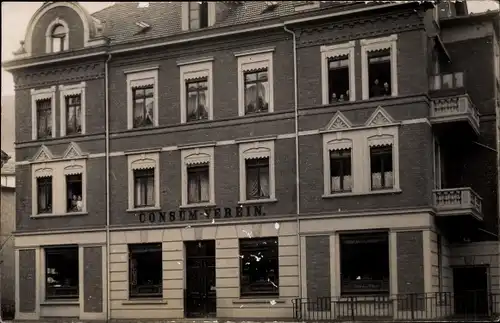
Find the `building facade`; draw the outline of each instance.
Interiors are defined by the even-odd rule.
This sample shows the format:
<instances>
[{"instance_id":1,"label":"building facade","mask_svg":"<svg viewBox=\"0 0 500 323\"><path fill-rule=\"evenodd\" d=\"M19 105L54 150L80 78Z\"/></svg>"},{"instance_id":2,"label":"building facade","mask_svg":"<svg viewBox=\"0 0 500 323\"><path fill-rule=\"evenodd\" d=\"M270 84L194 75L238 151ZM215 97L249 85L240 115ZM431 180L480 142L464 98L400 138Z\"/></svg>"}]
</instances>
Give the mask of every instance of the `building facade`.
<instances>
[{"instance_id":1,"label":"building facade","mask_svg":"<svg viewBox=\"0 0 500 323\"><path fill-rule=\"evenodd\" d=\"M499 74L494 60L499 41L498 12L469 17L463 7L435 8L430 4L401 3L247 2L118 3L90 16L77 2L47 2L34 14L15 60L3 64L14 76L16 91L16 319L35 320L50 317L77 317L82 320L149 318L171 320L187 317L264 318L299 318L316 311L339 317L347 310L362 315L393 316L411 311L440 317L454 314L468 302L467 292L475 289L488 306L488 293L498 293L498 182L495 113ZM362 299L371 310L367 313L345 300ZM460 296L452 307L445 295ZM414 301L406 295L421 295Z\"/></svg>"}]
</instances>

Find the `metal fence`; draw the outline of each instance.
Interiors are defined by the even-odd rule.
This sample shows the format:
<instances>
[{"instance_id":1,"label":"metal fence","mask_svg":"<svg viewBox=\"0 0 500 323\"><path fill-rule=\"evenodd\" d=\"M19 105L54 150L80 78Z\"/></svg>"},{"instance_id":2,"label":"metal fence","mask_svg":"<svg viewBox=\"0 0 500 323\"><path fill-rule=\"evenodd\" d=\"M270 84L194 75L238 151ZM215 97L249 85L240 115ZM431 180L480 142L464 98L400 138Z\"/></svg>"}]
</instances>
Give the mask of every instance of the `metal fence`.
<instances>
[{"instance_id":1,"label":"metal fence","mask_svg":"<svg viewBox=\"0 0 500 323\"><path fill-rule=\"evenodd\" d=\"M472 291L458 294L448 293L403 294L382 296L353 296L307 298L300 298L293 300L294 319L302 321L348 321L371 320L410 321L459 320L473 321L488 319L497 316L500 311L500 294L487 293L483 291Z\"/></svg>"}]
</instances>

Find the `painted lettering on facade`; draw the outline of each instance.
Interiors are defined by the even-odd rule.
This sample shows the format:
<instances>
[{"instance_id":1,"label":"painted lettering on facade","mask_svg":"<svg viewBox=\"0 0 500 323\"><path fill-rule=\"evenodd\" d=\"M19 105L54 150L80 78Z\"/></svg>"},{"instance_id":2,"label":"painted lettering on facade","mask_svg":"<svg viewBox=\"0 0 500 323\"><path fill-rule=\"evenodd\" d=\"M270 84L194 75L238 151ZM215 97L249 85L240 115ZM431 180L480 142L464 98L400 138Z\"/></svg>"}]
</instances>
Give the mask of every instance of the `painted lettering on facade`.
<instances>
[{"instance_id":1,"label":"painted lettering on facade","mask_svg":"<svg viewBox=\"0 0 500 323\"><path fill-rule=\"evenodd\" d=\"M243 206L231 208L227 207L221 208L208 208L202 209L182 210L166 211L144 212L137 213L135 214L141 223L149 222L150 223L160 223L190 221L213 219L230 218L253 217L265 216L262 206Z\"/></svg>"}]
</instances>

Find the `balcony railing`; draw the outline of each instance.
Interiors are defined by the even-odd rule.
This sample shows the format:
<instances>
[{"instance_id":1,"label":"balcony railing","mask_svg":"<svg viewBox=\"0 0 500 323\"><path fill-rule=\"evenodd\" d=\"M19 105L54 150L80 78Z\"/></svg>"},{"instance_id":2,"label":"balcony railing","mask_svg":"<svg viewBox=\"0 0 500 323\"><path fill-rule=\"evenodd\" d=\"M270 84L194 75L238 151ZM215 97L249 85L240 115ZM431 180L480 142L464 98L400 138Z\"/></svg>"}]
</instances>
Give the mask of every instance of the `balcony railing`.
<instances>
[{"instance_id":1,"label":"balcony railing","mask_svg":"<svg viewBox=\"0 0 500 323\"><path fill-rule=\"evenodd\" d=\"M436 98L432 100L431 111L431 120L436 123L462 121L466 120L470 123L476 133L479 133L479 113L467 94L459 95L447 97Z\"/></svg>"},{"instance_id":2,"label":"balcony railing","mask_svg":"<svg viewBox=\"0 0 500 323\"><path fill-rule=\"evenodd\" d=\"M482 198L470 188L455 188L451 189L442 189L434 190L433 193L434 205L439 215L457 215L471 213L479 219L482 219Z\"/></svg>"},{"instance_id":3,"label":"balcony railing","mask_svg":"<svg viewBox=\"0 0 500 323\"><path fill-rule=\"evenodd\" d=\"M472 291L456 294L446 292L438 293L405 294L382 296L360 296L338 297L302 298L293 299L294 318L299 321L325 322L362 321L370 322L379 321L433 321L450 319L454 318L462 321L470 321L483 320L495 317L500 310L500 295L479 291Z\"/></svg>"}]
</instances>

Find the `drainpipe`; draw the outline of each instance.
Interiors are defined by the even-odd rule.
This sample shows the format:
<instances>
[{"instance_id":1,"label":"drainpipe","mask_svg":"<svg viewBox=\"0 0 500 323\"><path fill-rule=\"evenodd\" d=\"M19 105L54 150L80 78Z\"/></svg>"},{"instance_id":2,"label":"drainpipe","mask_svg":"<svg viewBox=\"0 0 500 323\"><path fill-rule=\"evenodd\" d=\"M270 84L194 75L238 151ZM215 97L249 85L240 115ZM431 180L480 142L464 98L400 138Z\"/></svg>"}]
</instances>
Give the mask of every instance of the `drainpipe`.
<instances>
[{"instance_id":1,"label":"drainpipe","mask_svg":"<svg viewBox=\"0 0 500 323\"><path fill-rule=\"evenodd\" d=\"M109 113L109 69L108 65L113 55L109 54L105 64L105 152L106 186L106 280L107 294L106 300L107 304L106 309L107 321L111 320L110 319L110 276L110 233L109 229L110 221L110 168L109 164L110 160L109 151L109 126L110 122Z\"/></svg>"},{"instance_id":2,"label":"drainpipe","mask_svg":"<svg viewBox=\"0 0 500 323\"><path fill-rule=\"evenodd\" d=\"M286 24L283 24L284 31L292 35L293 43L293 57L294 65L293 63L294 75L294 101L295 123L295 151L296 183L296 207L297 235L297 249L299 261L298 262L299 288L299 298L303 298L302 297L301 254L300 217L300 176L299 167L300 163L299 156L299 144L298 103L298 90L297 53L296 34L291 30L287 28Z\"/></svg>"}]
</instances>

